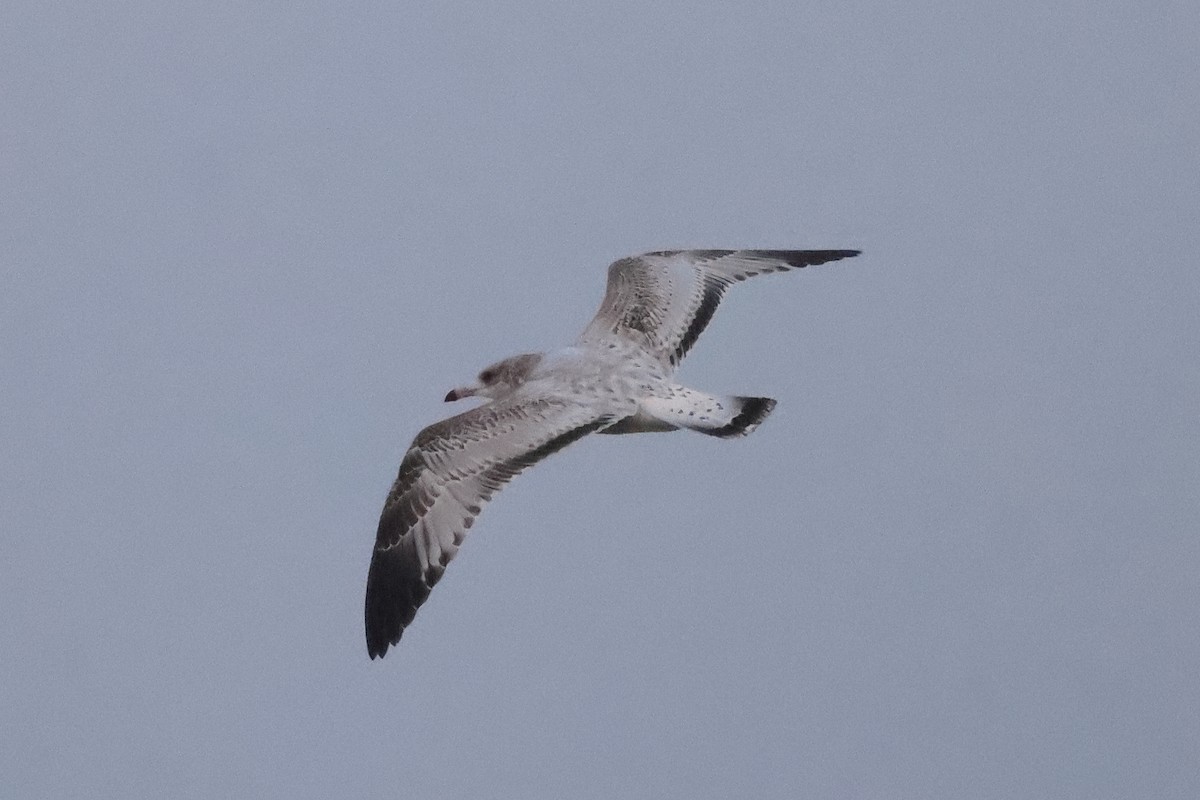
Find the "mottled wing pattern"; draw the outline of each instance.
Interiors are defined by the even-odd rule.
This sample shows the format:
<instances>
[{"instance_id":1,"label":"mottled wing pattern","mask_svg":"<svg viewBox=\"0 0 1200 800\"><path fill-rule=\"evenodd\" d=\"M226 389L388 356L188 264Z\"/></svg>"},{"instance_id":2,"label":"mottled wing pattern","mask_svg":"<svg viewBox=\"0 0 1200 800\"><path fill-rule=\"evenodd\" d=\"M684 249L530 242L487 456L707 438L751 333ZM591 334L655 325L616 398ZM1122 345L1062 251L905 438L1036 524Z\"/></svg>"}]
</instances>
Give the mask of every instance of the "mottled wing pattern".
<instances>
[{"instance_id":1,"label":"mottled wing pattern","mask_svg":"<svg viewBox=\"0 0 1200 800\"><path fill-rule=\"evenodd\" d=\"M599 311L581 336L581 342L599 344L614 337L630 341L649 352L665 364L674 367L683 358L712 318L727 288L734 283L756 275L820 264L858 255L858 250L681 250L653 252L616 261L609 268L606 294Z\"/></svg>"},{"instance_id":2,"label":"mottled wing pattern","mask_svg":"<svg viewBox=\"0 0 1200 800\"><path fill-rule=\"evenodd\" d=\"M611 421L585 406L555 397L522 397L518 395L470 410L430 426L419 433L404 457L382 513L368 577L365 606L366 636L370 657L382 657L390 645L396 644L456 553L479 511L501 487L524 469Z\"/></svg>"}]
</instances>

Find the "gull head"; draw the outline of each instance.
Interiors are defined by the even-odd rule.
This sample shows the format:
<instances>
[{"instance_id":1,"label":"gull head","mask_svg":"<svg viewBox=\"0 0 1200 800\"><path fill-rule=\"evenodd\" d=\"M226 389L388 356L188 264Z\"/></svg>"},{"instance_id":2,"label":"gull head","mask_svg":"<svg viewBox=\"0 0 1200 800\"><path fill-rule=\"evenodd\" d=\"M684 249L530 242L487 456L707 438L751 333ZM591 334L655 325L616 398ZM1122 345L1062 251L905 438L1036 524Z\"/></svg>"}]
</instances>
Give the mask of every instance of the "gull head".
<instances>
[{"instance_id":1,"label":"gull head","mask_svg":"<svg viewBox=\"0 0 1200 800\"><path fill-rule=\"evenodd\" d=\"M526 381L542 359L542 353L533 353L514 356L492 364L481 371L475 383L453 389L445 397L445 402L452 402L466 397L477 396L495 399L509 395Z\"/></svg>"}]
</instances>

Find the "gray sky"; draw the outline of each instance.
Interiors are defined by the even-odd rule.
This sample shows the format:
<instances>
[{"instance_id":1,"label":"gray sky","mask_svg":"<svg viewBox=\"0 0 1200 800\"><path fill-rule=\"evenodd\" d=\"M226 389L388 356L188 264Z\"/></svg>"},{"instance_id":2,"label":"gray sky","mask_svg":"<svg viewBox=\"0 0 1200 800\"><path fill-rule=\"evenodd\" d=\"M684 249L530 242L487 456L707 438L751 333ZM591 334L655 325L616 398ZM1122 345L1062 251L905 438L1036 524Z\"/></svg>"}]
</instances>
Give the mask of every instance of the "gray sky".
<instances>
[{"instance_id":1,"label":"gray sky","mask_svg":"<svg viewBox=\"0 0 1200 800\"><path fill-rule=\"evenodd\" d=\"M1200 53L1197 3L608 3L585 10L560 3L49 4L17 2L2 11L0 165L0 506L5 534L0 569L0 793L19 798L120 797L1192 798L1200 794L1200 270ZM738 285L681 373L700 389L778 397L776 413L753 437L727 443L696 435L590 438L520 478L491 505L400 647L381 663L367 660L360 609L381 501L411 436L449 411L439 400L495 357L569 342L599 304L607 262L627 253L681 246L864 248L863 257Z\"/></svg>"}]
</instances>

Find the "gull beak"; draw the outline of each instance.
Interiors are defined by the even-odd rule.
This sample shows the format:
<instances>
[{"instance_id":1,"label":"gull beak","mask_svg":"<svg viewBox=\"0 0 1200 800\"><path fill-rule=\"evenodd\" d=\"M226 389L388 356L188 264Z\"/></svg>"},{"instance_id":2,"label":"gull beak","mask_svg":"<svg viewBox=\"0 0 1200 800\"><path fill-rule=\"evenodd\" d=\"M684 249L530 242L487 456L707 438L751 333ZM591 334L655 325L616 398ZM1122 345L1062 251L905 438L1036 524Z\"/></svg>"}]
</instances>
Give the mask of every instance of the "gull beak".
<instances>
[{"instance_id":1,"label":"gull beak","mask_svg":"<svg viewBox=\"0 0 1200 800\"><path fill-rule=\"evenodd\" d=\"M448 392L444 399L444 402L453 402L468 397L476 395L481 387L475 386L467 386L453 389Z\"/></svg>"}]
</instances>

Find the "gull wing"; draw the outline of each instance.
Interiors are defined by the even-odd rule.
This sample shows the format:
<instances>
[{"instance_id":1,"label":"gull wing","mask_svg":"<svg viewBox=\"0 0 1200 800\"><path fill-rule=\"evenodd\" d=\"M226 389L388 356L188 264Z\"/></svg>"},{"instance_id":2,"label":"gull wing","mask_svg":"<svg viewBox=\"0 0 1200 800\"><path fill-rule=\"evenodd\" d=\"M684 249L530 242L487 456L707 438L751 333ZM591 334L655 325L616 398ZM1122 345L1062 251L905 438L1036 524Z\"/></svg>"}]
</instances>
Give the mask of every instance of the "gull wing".
<instances>
[{"instance_id":1,"label":"gull wing","mask_svg":"<svg viewBox=\"0 0 1200 800\"><path fill-rule=\"evenodd\" d=\"M476 516L495 493L520 472L554 452L609 423L611 419L583 405L552 397L523 397L516 395L478 407L430 426L419 433L405 455L382 512L368 576L365 601L365 624L368 652L372 658L385 656L389 645L395 645L461 545Z\"/></svg>"},{"instance_id":2,"label":"gull wing","mask_svg":"<svg viewBox=\"0 0 1200 800\"><path fill-rule=\"evenodd\" d=\"M858 255L859 250L679 250L653 252L618 260L609 267L606 294L598 312L581 336L579 341L590 344L602 344L614 338L634 343L667 365L674 368L683 358L712 318L727 288L734 283L756 275L820 264Z\"/></svg>"}]
</instances>

